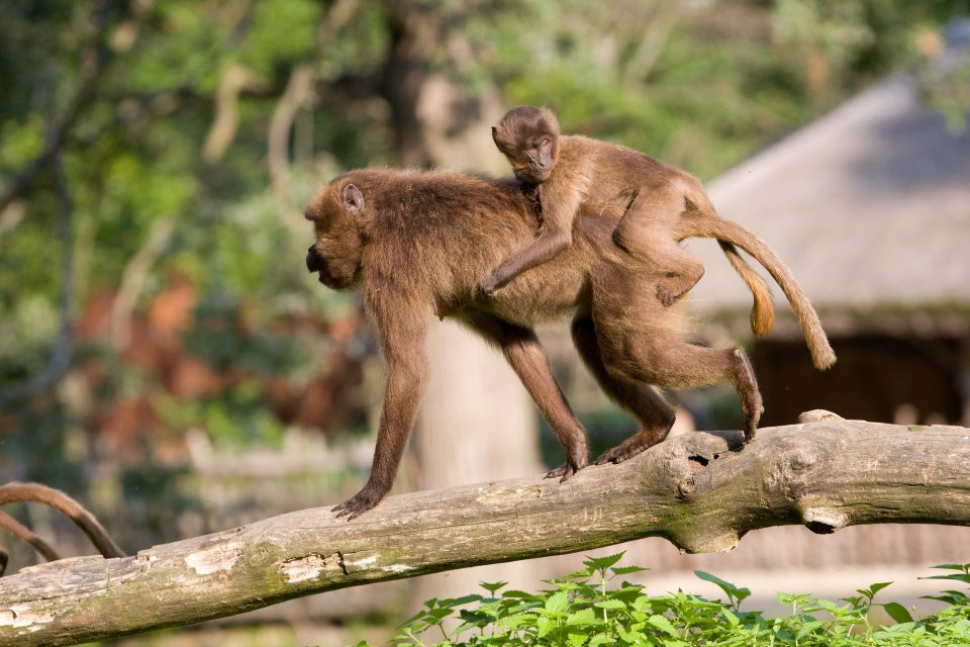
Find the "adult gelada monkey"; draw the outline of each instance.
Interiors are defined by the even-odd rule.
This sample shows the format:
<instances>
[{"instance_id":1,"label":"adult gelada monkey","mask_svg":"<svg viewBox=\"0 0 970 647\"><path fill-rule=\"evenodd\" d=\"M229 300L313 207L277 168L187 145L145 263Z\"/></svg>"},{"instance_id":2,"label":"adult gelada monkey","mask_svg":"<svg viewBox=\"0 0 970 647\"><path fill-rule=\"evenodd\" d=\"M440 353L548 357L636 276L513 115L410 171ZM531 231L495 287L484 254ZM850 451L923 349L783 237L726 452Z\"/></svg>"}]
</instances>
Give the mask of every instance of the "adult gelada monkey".
<instances>
[{"instance_id":1,"label":"adult gelada monkey","mask_svg":"<svg viewBox=\"0 0 970 647\"><path fill-rule=\"evenodd\" d=\"M334 508L337 515L353 518L376 505L391 487L412 427L428 369L424 351L425 331L434 313L447 313L502 350L566 451L566 464L548 474L566 480L588 463L587 437L554 379L532 327L539 322L573 316L572 333L578 351L605 392L637 418L642 428L633 436L598 458L596 462L621 462L666 438L675 414L653 387L681 389L728 381L737 388L745 417L745 438L752 439L763 407L751 366L741 349L712 349L685 343L679 338L680 308L662 306L655 296L656 282L665 276L655 265L632 256L613 244L612 235L627 204L585 207L575 225L572 245L490 297L480 293L480 279L535 235L535 215L527 191L515 181L481 178L453 172L356 170L334 179L317 193L304 212L314 226L316 239L306 255L307 268L326 286L340 290L360 286L369 315L378 332L387 372L385 396L370 479L360 492ZM712 236L739 245L772 271L783 286L807 331L808 344L829 346L815 312L772 252L742 228L725 220L714 233L684 217L676 236Z\"/></svg>"},{"instance_id":2,"label":"adult gelada monkey","mask_svg":"<svg viewBox=\"0 0 970 647\"><path fill-rule=\"evenodd\" d=\"M698 282L705 271L701 262L679 246L674 230L686 205L694 209L693 218L718 218L699 181L690 175L631 149L579 136L561 136L558 121L551 110L529 106L520 106L509 111L492 130L493 141L512 165L515 176L523 182L537 186L541 205L542 225L534 241L514 254L495 269L481 285L484 294L492 294L527 270L547 261L569 246L574 222L582 203L626 203L629 212L615 233L616 243L665 274L656 281L655 293L663 305L670 306ZM762 278L746 263L731 243L721 240L719 244L734 268L747 284L754 298L750 327L756 335L763 336L771 330L774 316L770 293Z\"/></svg>"}]
</instances>

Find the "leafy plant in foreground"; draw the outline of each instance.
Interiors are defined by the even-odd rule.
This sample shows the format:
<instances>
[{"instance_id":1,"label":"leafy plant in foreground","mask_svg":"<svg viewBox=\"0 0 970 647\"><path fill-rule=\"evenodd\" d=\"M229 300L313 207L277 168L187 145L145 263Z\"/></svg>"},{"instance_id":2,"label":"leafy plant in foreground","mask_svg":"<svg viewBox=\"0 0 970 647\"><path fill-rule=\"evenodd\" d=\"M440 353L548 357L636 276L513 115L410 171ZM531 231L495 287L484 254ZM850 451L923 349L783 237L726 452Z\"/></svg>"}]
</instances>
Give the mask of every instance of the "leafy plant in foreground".
<instances>
[{"instance_id":1,"label":"leafy plant in foreground","mask_svg":"<svg viewBox=\"0 0 970 647\"><path fill-rule=\"evenodd\" d=\"M584 560L584 569L546 582L553 587L535 594L518 590L505 590L506 582L481 583L485 592L452 599L430 599L423 609L404 622L391 644L445 647L484 646L534 646L592 647L637 645L669 647L708 646L767 646L836 647L881 646L948 647L970 646L970 597L956 588L928 598L951 605L941 612L916 620L906 608L895 602L875 603L876 595L892 583L882 582L857 590L858 594L835 602L800 594L779 594L778 600L791 611L785 618L765 618L762 611L742 611L741 604L752 592L703 571L694 572L700 579L713 583L724 592L727 602L681 592L656 596L645 594L644 587L621 578L644 569L634 566L616 566L624 553ZM928 577L970 586L970 563L936 566L947 573ZM879 605L898 624L873 628L869 622L869 611ZM370 647L364 641L357 647Z\"/></svg>"}]
</instances>

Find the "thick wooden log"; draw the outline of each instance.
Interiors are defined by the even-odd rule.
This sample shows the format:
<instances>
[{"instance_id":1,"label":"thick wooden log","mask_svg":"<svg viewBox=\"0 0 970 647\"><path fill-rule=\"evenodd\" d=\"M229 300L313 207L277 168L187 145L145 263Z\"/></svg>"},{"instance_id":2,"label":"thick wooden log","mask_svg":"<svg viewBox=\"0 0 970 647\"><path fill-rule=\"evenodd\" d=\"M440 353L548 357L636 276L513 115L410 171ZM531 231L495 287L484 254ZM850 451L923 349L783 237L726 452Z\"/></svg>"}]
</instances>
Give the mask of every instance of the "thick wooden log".
<instances>
[{"instance_id":1,"label":"thick wooden log","mask_svg":"<svg viewBox=\"0 0 970 647\"><path fill-rule=\"evenodd\" d=\"M696 433L674 438L623 464L587 468L564 484L536 477L395 496L353 522L334 519L327 507L299 511L219 533L149 548L132 557L113 559L89 557L69 559L29 568L0 580L0 645L69 645L227 616L315 592L451 569L585 550L649 536L663 536L688 553L731 549L748 530L799 523L823 534L851 525L882 523L929 523L970 525L970 429L951 427L907 427L847 420L816 414L814 422L761 430L756 441L742 448L740 432Z\"/></svg>"}]
</instances>

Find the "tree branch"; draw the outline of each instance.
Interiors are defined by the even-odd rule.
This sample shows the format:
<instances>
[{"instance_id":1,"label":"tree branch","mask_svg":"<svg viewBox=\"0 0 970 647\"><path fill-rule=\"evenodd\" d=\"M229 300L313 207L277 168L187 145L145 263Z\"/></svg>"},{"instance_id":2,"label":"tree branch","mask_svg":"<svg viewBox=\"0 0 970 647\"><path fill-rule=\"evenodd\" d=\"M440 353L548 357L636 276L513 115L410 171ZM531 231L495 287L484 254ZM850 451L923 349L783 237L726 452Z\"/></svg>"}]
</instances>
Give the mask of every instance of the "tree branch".
<instances>
[{"instance_id":1,"label":"tree branch","mask_svg":"<svg viewBox=\"0 0 970 647\"><path fill-rule=\"evenodd\" d=\"M170 214L156 218L153 223L146 241L129 261L123 270L121 283L111 308L108 321L109 340L117 353L126 349L131 337L131 325L132 315L150 269L165 249L169 242L175 229L175 217Z\"/></svg>"},{"instance_id":2,"label":"tree branch","mask_svg":"<svg viewBox=\"0 0 970 647\"><path fill-rule=\"evenodd\" d=\"M314 75L312 69L307 64L299 64L293 68L286 88L279 100L270 120L267 151L267 162L273 191L283 208L296 209L290 194L288 157L289 137L297 111L311 100L314 84Z\"/></svg>"},{"instance_id":3,"label":"tree branch","mask_svg":"<svg viewBox=\"0 0 970 647\"><path fill-rule=\"evenodd\" d=\"M757 441L741 449L739 432L695 433L674 438L623 464L587 468L564 484L536 477L395 496L354 522L337 521L326 507L299 511L224 532L155 547L123 559L77 558L28 568L0 581L0 644L67 645L231 615L310 593L452 569L591 549L649 536L663 536L688 552L722 551L733 547L748 530L799 523L820 534L852 525L882 523L932 523L970 526L970 429L951 427L908 427L839 419L831 414L811 417L817 422L761 430Z\"/></svg>"},{"instance_id":4,"label":"tree branch","mask_svg":"<svg viewBox=\"0 0 970 647\"><path fill-rule=\"evenodd\" d=\"M238 129L238 101L241 94L248 89L261 90L267 87L268 83L251 70L240 65L232 65L223 72L216 96L215 109L215 116L205 139L202 150L202 159L209 164L218 163L234 140Z\"/></svg>"}]
</instances>

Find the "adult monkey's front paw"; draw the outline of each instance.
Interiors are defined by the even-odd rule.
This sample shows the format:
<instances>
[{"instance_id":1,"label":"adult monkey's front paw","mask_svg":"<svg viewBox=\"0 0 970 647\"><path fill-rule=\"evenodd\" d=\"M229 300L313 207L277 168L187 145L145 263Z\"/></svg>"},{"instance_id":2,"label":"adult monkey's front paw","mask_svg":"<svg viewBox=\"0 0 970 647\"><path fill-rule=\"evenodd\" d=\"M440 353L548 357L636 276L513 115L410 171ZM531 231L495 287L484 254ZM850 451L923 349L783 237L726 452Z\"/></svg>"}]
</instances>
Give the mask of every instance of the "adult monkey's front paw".
<instances>
[{"instance_id":1,"label":"adult monkey's front paw","mask_svg":"<svg viewBox=\"0 0 970 647\"><path fill-rule=\"evenodd\" d=\"M365 486L361 491L349 499L335 506L331 510L337 518L346 517L347 520L352 520L374 507L379 503L383 496L374 489Z\"/></svg>"}]
</instances>

